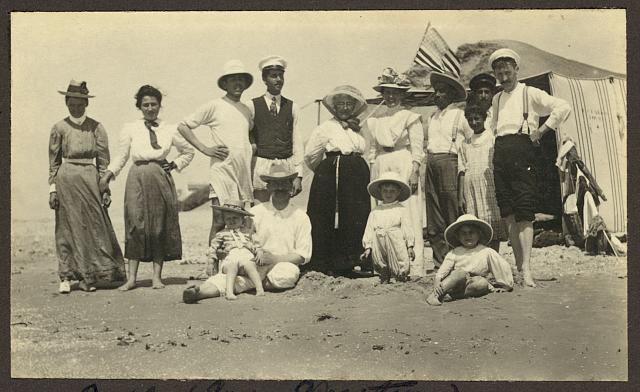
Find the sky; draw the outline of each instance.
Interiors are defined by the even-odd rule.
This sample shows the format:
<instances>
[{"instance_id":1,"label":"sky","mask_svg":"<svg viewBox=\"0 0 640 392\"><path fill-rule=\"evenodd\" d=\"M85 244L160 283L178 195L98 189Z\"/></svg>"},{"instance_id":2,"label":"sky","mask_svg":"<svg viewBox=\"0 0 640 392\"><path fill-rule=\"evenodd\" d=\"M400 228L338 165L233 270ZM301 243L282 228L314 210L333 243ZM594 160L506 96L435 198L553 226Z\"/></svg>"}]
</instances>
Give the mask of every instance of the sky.
<instances>
[{"instance_id":1,"label":"sky","mask_svg":"<svg viewBox=\"0 0 640 392\"><path fill-rule=\"evenodd\" d=\"M522 41L554 54L616 72L626 73L626 16L624 10L498 10L472 11L447 11L180 12L48 13L11 13L11 166L12 220L54 218L48 208L48 138L52 125L68 115L63 98L56 90L65 90L71 79L84 80L93 96L86 113L101 122L107 130L113 156L121 126L142 117L134 105L134 94L142 84L153 84L165 94L161 118L175 124L202 104L225 93L216 86L225 61L238 58L254 76L254 84L242 95L247 101L265 91L257 65L261 58L275 53L288 60L283 94L303 107L299 128L308 135L317 122L317 106L311 103L342 83L358 87L368 99L377 95L372 88L383 68L391 66L402 72L410 66L428 22L436 28L454 51L461 44L493 39L508 39ZM208 159L198 152L193 164L175 177L178 188L186 188L187 183L206 183ZM122 211L125 177L123 173L112 186L114 212ZM206 142L210 141L207 129L199 129L196 134Z\"/></svg>"}]
</instances>

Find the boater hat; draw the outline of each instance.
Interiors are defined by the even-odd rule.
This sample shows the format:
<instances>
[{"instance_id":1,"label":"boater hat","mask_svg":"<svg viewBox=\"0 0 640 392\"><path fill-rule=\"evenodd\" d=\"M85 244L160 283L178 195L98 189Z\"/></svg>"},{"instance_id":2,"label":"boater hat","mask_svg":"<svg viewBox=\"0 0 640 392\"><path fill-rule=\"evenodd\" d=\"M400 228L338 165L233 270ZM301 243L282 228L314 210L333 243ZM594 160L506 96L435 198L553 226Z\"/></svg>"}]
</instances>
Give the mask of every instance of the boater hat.
<instances>
[{"instance_id":1,"label":"boater hat","mask_svg":"<svg viewBox=\"0 0 640 392\"><path fill-rule=\"evenodd\" d=\"M382 200L381 191L380 189L382 184L387 183L391 183L396 184L400 188L400 192L399 196L398 201L404 201L408 199L411 195L411 191L409 185L404 181L400 177L396 172L390 172L383 172L377 179L372 181L368 184L367 189L370 195L378 200Z\"/></svg>"},{"instance_id":2,"label":"boater hat","mask_svg":"<svg viewBox=\"0 0 640 392\"><path fill-rule=\"evenodd\" d=\"M247 72L242 62L238 60L229 60L224 64L223 69L223 73L218 79L217 83L219 88L223 89L221 81L227 76L239 74L245 76L248 81L247 89L252 83L253 79L251 74Z\"/></svg>"},{"instance_id":3,"label":"boater hat","mask_svg":"<svg viewBox=\"0 0 640 392\"><path fill-rule=\"evenodd\" d=\"M245 216L255 216L249 212L244 209L244 203L239 200L229 200L222 206L215 206L217 205L212 206L213 209L223 211L227 213L234 213Z\"/></svg>"},{"instance_id":4,"label":"boater hat","mask_svg":"<svg viewBox=\"0 0 640 392\"><path fill-rule=\"evenodd\" d=\"M478 218L471 214L465 214L461 216L453 223L446 228L444 235L446 242L452 247L460 246L460 242L458 238L458 231L462 225L472 225L478 228L481 234L480 239L480 243L486 245L491 241L493 234L493 229L488 223Z\"/></svg>"},{"instance_id":5,"label":"boater hat","mask_svg":"<svg viewBox=\"0 0 640 392\"><path fill-rule=\"evenodd\" d=\"M348 85L343 85L335 88L328 94L322 100L323 104L332 115L336 115L335 109L333 105L333 100L336 95L347 95L353 98L357 101L356 106L354 110L353 116L356 116L363 112L367 107L366 101L364 97L360 91L356 88L352 86Z\"/></svg>"},{"instance_id":6,"label":"boater hat","mask_svg":"<svg viewBox=\"0 0 640 392\"><path fill-rule=\"evenodd\" d=\"M455 96L451 97L454 102L466 100L467 94L466 90L462 84L458 79L451 75L445 73L435 72L431 72L430 77L430 83L432 87L437 83L443 83L453 88Z\"/></svg>"},{"instance_id":7,"label":"boater hat","mask_svg":"<svg viewBox=\"0 0 640 392\"><path fill-rule=\"evenodd\" d=\"M409 90L411 87L411 82L406 74L399 74L392 68L388 67L383 70L381 76L378 77L378 84L372 88L376 91L381 93L384 88L391 88L405 90Z\"/></svg>"},{"instance_id":8,"label":"boater hat","mask_svg":"<svg viewBox=\"0 0 640 392\"><path fill-rule=\"evenodd\" d=\"M284 165L280 164L273 164L267 174L260 175L260 179L265 182L277 180L286 180L293 179L298 177L298 173L289 171Z\"/></svg>"},{"instance_id":9,"label":"boater hat","mask_svg":"<svg viewBox=\"0 0 640 392\"><path fill-rule=\"evenodd\" d=\"M482 86L488 87L495 90L496 84L496 78L490 74L486 73L481 73L476 75L470 80L469 85L470 90L476 90Z\"/></svg>"},{"instance_id":10,"label":"boater hat","mask_svg":"<svg viewBox=\"0 0 640 392\"><path fill-rule=\"evenodd\" d=\"M83 98L93 98L93 95L88 95L89 91L86 86L86 81L78 82L74 80L71 80L69 84L66 92L58 90L59 93L68 97Z\"/></svg>"},{"instance_id":11,"label":"boater hat","mask_svg":"<svg viewBox=\"0 0 640 392\"><path fill-rule=\"evenodd\" d=\"M285 70L287 66L287 61L280 56L276 55L270 55L260 60L258 64L259 69L262 71L266 68L273 68L278 69Z\"/></svg>"},{"instance_id":12,"label":"boater hat","mask_svg":"<svg viewBox=\"0 0 640 392\"><path fill-rule=\"evenodd\" d=\"M495 51L490 55L489 60L489 64L492 68L495 61L502 58L508 58L514 60L514 61L518 67L520 63L520 56L514 51L510 49L506 48L502 48Z\"/></svg>"}]
</instances>

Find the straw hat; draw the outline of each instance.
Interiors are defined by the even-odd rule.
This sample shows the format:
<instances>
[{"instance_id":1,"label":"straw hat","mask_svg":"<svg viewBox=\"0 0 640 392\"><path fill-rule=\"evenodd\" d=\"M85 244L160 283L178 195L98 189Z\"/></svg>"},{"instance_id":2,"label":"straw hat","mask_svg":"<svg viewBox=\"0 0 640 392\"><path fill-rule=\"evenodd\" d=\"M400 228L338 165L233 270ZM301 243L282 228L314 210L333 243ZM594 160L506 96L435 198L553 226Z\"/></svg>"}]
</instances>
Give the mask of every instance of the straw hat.
<instances>
[{"instance_id":1,"label":"straw hat","mask_svg":"<svg viewBox=\"0 0 640 392\"><path fill-rule=\"evenodd\" d=\"M466 99L467 95L466 90L462 84L458 79L451 75L445 73L435 72L431 72L430 77L430 83L432 87L437 83L441 83L445 84L453 88L455 94L452 98L453 102L462 101Z\"/></svg>"},{"instance_id":2,"label":"straw hat","mask_svg":"<svg viewBox=\"0 0 640 392\"><path fill-rule=\"evenodd\" d=\"M244 209L244 203L239 200L229 200L222 206L215 206L217 205L212 206L213 209L226 212L227 213L234 213L245 216L253 216L253 214L249 212Z\"/></svg>"},{"instance_id":3,"label":"straw hat","mask_svg":"<svg viewBox=\"0 0 640 392\"><path fill-rule=\"evenodd\" d=\"M260 179L265 182L277 180L286 180L293 179L298 177L298 173L289 171L283 164L273 164L267 174L260 175Z\"/></svg>"},{"instance_id":4,"label":"straw hat","mask_svg":"<svg viewBox=\"0 0 640 392\"><path fill-rule=\"evenodd\" d=\"M515 61L517 67L520 63L520 56L514 51L510 49L506 48L502 48L495 51L490 55L489 60L489 64L493 69L493 63L497 60L503 58L509 58Z\"/></svg>"},{"instance_id":5,"label":"straw hat","mask_svg":"<svg viewBox=\"0 0 640 392\"><path fill-rule=\"evenodd\" d=\"M322 102L325 107L333 116L337 115L333 106L333 100L336 95L347 95L353 98L357 101L356 107L354 110L353 116L356 116L363 112L367 107L366 101L364 97L360 91L356 88L352 86L348 85L343 85L335 88L328 94L323 98Z\"/></svg>"},{"instance_id":6,"label":"straw hat","mask_svg":"<svg viewBox=\"0 0 640 392\"><path fill-rule=\"evenodd\" d=\"M376 91L381 93L384 88L391 88L405 90L405 91L411 89L411 82L406 74L398 74L394 69L389 67L383 70L381 76L378 77L378 84L372 88Z\"/></svg>"},{"instance_id":7,"label":"straw hat","mask_svg":"<svg viewBox=\"0 0 640 392\"><path fill-rule=\"evenodd\" d=\"M470 80L469 85L470 90L476 90L482 86L485 86L494 89L497 83L496 79L493 75L486 73L481 73L476 75Z\"/></svg>"},{"instance_id":8,"label":"straw hat","mask_svg":"<svg viewBox=\"0 0 640 392\"><path fill-rule=\"evenodd\" d=\"M287 61L280 56L276 55L270 55L260 60L258 64L258 68L262 71L266 68L273 68L278 69L285 70L287 66Z\"/></svg>"},{"instance_id":9,"label":"straw hat","mask_svg":"<svg viewBox=\"0 0 640 392\"><path fill-rule=\"evenodd\" d=\"M93 95L88 95L89 91L86 86L86 81L78 82L74 80L70 80L67 91L62 91L58 90L59 93L68 97L83 98L93 98Z\"/></svg>"},{"instance_id":10,"label":"straw hat","mask_svg":"<svg viewBox=\"0 0 640 392\"><path fill-rule=\"evenodd\" d=\"M446 228L444 235L446 242L452 247L460 246L460 242L457 235L460 227L466 224L473 225L479 229L481 234L479 242L486 246L491 240L493 235L493 229L488 223L478 218L471 214L465 214L461 216L453 223Z\"/></svg>"},{"instance_id":11,"label":"straw hat","mask_svg":"<svg viewBox=\"0 0 640 392\"><path fill-rule=\"evenodd\" d=\"M222 85L222 81L225 77L238 74L243 75L247 78L248 82L247 88L252 84L253 80L253 76L248 72L246 70L242 62L238 60L229 60L224 64L223 69L223 73L218 79L217 83L219 88L223 89Z\"/></svg>"},{"instance_id":12,"label":"straw hat","mask_svg":"<svg viewBox=\"0 0 640 392\"><path fill-rule=\"evenodd\" d=\"M404 201L408 199L411 195L411 190L408 184L395 172L390 171L382 173L377 179L372 181L368 184L367 189L370 195L378 200L382 200L381 191L380 189L382 184L387 183L391 183L395 184L400 187L400 192L399 196L398 201Z\"/></svg>"}]
</instances>

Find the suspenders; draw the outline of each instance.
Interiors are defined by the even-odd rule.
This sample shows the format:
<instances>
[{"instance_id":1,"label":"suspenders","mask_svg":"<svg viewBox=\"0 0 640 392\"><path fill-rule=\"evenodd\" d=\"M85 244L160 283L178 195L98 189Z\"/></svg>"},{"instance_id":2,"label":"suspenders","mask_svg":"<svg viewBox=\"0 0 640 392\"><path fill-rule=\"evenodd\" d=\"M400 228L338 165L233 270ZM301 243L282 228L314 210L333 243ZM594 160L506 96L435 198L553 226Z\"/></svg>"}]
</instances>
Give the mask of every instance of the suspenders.
<instances>
[{"instance_id":1,"label":"suspenders","mask_svg":"<svg viewBox=\"0 0 640 392\"><path fill-rule=\"evenodd\" d=\"M523 123L519 130L518 129L518 134L521 134L524 126L526 126L527 130L527 134L530 134L530 130L528 122L529 109L528 106L528 86L525 85L523 91ZM497 107L496 116L496 125L498 124L500 108L500 101L503 92L501 91L498 96L497 103L498 103Z\"/></svg>"}]
</instances>

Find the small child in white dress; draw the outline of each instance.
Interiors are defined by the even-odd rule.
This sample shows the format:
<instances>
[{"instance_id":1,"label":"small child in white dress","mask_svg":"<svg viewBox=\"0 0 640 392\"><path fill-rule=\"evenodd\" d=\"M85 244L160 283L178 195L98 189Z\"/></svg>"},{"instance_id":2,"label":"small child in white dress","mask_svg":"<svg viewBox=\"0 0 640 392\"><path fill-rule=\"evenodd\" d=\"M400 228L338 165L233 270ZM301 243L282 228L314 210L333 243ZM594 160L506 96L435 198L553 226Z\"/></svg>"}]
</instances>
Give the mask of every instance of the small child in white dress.
<instances>
[{"instance_id":1,"label":"small child in white dress","mask_svg":"<svg viewBox=\"0 0 640 392\"><path fill-rule=\"evenodd\" d=\"M254 216L243 208L244 203L240 201L228 201L222 206L215 206L211 207L222 212L225 225L223 229L216 234L208 251L208 255L214 264L215 272L220 271L226 275L226 285L225 296L229 301L237 298L234 292L234 283L237 275L246 276L253 282L256 288L256 295L260 296L264 295L262 280L255 262L255 256L259 249L259 245L252 237L253 231L245 222L245 217Z\"/></svg>"},{"instance_id":2,"label":"small child in white dress","mask_svg":"<svg viewBox=\"0 0 640 392\"><path fill-rule=\"evenodd\" d=\"M412 195L408 184L395 172L387 172L382 174L375 180L370 182L367 189L371 196L382 201L369 215L363 238L364 253L360 256L363 261L371 255L373 262L374 269L379 275L382 283L389 283L392 276L397 281L408 281L410 261L415 259L414 246L414 239L412 222L408 208L400 204Z\"/></svg>"},{"instance_id":3,"label":"small child in white dress","mask_svg":"<svg viewBox=\"0 0 640 392\"><path fill-rule=\"evenodd\" d=\"M490 225L470 214L466 214L461 216L445 230L445 240L453 249L448 252L441 266L436 274L433 291L427 296L426 301L429 305L441 305L444 298L447 294L454 299L482 296L492 292L512 291L513 285L513 276L510 264L492 248L486 246L491 240L493 232Z\"/></svg>"}]
</instances>

